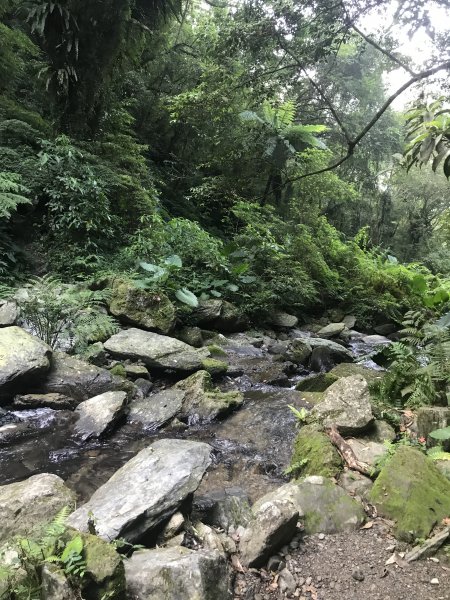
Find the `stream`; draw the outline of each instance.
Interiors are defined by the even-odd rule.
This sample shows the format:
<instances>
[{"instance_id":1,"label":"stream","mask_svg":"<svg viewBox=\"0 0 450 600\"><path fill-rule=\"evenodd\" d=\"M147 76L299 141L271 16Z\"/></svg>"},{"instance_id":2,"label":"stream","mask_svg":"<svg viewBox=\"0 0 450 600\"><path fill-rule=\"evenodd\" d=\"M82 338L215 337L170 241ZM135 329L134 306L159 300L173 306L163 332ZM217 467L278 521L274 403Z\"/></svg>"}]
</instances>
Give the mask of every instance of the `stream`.
<instances>
[{"instance_id":1,"label":"stream","mask_svg":"<svg viewBox=\"0 0 450 600\"><path fill-rule=\"evenodd\" d=\"M157 431L147 431L139 424L125 422L106 439L82 443L73 436L73 427L76 417L72 411L44 408L9 412L11 419L20 418L20 423L4 424L0 429L0 485L11 483L38 473L47 472L59 475L76 493L80 502L87 500L97 488L107 481L112 474L139 451L157 439L174 437L207 442L213 448L213 462L197 492L199 497L231 488L241 490L252 501L278 486L286 480L283 472L289 464L297 425L296 419L288 406L312 408L295 388L295 383L310 373L305 369L294 369L288 364L279 362L265 349L239 343L237 336L235 341L225 348L230 367L229 374L220 381L219 386L223 391L240 390L244 395L244 403L241 408L222 420L200 425L194 424L185 429L168 428ZM356 358L369 354L374 346L358 339L348 344ZM167 381L156 381L156 387L163 390ZM374 368L380 368L370 359L363 364Z\"/></svg>"}]
</instances>

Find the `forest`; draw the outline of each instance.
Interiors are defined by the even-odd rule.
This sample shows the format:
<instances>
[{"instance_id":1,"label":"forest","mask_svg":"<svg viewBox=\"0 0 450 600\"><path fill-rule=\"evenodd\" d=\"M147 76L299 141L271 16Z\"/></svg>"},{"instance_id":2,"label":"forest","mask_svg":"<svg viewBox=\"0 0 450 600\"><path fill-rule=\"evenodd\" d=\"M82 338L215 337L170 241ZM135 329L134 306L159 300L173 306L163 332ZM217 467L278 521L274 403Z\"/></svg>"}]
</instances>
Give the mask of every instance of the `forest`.
<instances>
[{"instance_id":1,"label":"forest","mask_svg":"<svg viewBox=\"0 0 450 600\"><path fill-rule=\"evenodd\" d=\"M335 363L348 360L353 329L373 337L363 356L385 372L378 382L368 375L375 417L392 425L399 445L410 434L404 418L430 406L441 415L421 440L415 435L406 444L448 463L450 432L450 185L450 17L448 0L0 0L0 310L17 304L18 314L0 327L19 324L54 350L105 369L129 384L141 368L157 367L147 375L158 392L161 372L174 377L200 369L221 386L221 394L234 394L220 378L227 369L221 343L210 330L226 333L247 332L253 345L289 363L281 377L284 387L303 391L311 401L351 373L334 375ZM206 353L194 369L170 363L139 362L134 372L124 359L137 357L112 348L123 324L174 337ZM315 346L295 344L289 331L298 324L320 338L337 340L336 360L313 362ZM0 465L2 461L2 421L16 393L42 391L13 385L0 360ZM287 475L318 474L305 469L304 455L295 451ZM328 433L346 461L341 434L332 425ZM314 384L302 384L303 367L320 372ZM37 597L8 587L5 599ZM301 409L292 401L292 418L309 423ZM0 485L23 478L5 475ZM370 471L353 461L364 476ZM414 538L425 540L430 528ZM212 318L207 311L221 310Z\"/></svg>"}]
</instances>

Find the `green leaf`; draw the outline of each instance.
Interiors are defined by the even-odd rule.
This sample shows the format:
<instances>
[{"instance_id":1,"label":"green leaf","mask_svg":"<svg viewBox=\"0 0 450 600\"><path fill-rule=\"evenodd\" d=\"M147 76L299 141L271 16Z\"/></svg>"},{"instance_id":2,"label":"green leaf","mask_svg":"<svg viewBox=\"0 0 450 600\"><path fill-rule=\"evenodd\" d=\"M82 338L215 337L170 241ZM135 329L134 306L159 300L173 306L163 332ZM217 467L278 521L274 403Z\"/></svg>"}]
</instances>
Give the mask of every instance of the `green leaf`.
<instances>
[{"instance_id":1,"label":"green leaf","mask_svg":"<svg viewBox=\"0 0 450 600\"><path fill-rule=\"evenodd\" d=\"M181 302L195 309L198 305L198 297L186 288L182 288L177 290L175 294L176 298Z\"/></svg>"},{"instance_id":2,"label":"green leaf","mask_svg":"<svg viewBox=\"0 0 450 600\"><path fill-rule=\"evenodd\" d=\"M226 286L228 290L232 291L233 292L237 292L239 289L240 288L236 285L231 283Z\"/></svg>"},{"instance_id":3,"label":"green leaf","mask_svg":"<svg viewBox=\"0 0 450 600\"><path fill-rule=\"evenodd\" d=\"M81 555L83 548L83 541L81 536L76 536L71 540L67 543L61 556L61 560L64 562L67 562L71 554L76 554Z\"/></svg>"},{"instance_id":4,"label":"green leaf","mask_svg":"<svg viewBox=\"0 0 450 600\"><path fill-rule=\"evenodd\" d=\"M413 291L417 293L422 294L426 291L427 287L427 283L425 277L422 275L419 274L415 275L412 281L412 287Z\"/></svg>"},{"instance_id":5,"label":"green leaf","mask_svg":"<svg viewBox=\"0 0 450 600\"><path fill-rule=\"evenodd\" d=\"M181 268L182 266L182 262L181 258L177 255L174 255L167 257L164 261L165 264L176 267Z\"/></svg>"},{"instance_id":6,"label":"green leaf","mask_svg":"<svg viewBox=\"0 0 450 600\"><path fill-rule=\"evenodd\" d=\"M449 440L450 438L450 426L447 427L438 429L437 429L433 431L429 434L433 439L442 440Z\"/></svg>"}]
</instances>

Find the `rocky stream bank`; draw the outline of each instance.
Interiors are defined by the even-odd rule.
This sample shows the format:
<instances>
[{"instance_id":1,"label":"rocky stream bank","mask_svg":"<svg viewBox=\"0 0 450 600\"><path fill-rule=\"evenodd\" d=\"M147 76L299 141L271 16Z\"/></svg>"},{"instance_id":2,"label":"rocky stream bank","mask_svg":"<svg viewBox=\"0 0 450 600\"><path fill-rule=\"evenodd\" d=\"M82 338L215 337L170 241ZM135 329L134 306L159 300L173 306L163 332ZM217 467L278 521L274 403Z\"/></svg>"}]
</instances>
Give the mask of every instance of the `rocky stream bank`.
<instances>
[{"instance_id":1,"label":"rocky stream bank","mask_svg":"<svg viewBox=\"0 0 450 600\"><path fill-rule=\"evenodd\" d=\"M92 344L83 359L54 350L16 324L14 315L0 329L0 596L7 596L12 574L18 580L23 575L13 539L17 536L32 537L64 507L71 507L66 526L83 536L86 571L81 588L74 590L63 571L50 564L43 568L41 597L56 600L120 598L185 600L272 599L279 598L397 600L411 595L424 600L450 599L450 564L444 553L435 554L450 535L450 483L446 464L435 465L418 450L405 444L388 461L382 459L397 432L381 418L371 396L370 385L383 377L383 370L375 363L377 348L390 343L394 331L359 333L353 317L346 315L299 327L295 317L279 313L265 330L254 331L225 303L216 300L201 306L195 324L176 331L165 310L163 321L148 305L138 315L122 302L111 310L124 324L124 329L106 340ZM421 409L410 429L419 437L450 421L449 408ZM348 445L365 473L349 469L327 432L332 427ZM141 546L127 558L115 552L114 539ZM415 543L434 538L434 547L422 546L418 557L411 553ZM9 578L1 578L1 564L7 569ZM300 421L288 405L300 412Z\"/></svg>"}]
</instances>

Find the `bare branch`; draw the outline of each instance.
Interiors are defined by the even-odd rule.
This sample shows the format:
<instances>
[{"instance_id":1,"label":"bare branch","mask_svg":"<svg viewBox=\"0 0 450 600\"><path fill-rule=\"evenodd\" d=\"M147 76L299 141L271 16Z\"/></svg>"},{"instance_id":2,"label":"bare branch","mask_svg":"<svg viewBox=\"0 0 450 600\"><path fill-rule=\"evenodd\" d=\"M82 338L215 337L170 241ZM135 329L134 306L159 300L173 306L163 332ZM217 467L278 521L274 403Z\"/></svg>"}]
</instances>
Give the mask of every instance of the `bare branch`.
<instances>
[{"instance_id":1,"label":"bare branch","mask_svg":"<svg viewBox=\"0 0 450 600\"><path fill-rule=\"evenodd\" d=\"M301 179L333 170L341 165L353 155L355 148L378 121L391 105L403 92L414 84L430 77L443 70L450 70L450 61L447 61L417 74L412 77L387 99L370 121L357 136L348 142L348 149L346 154L330 166L292 178L285 183L289 183Z\"/></svg>"}]
</instances>

